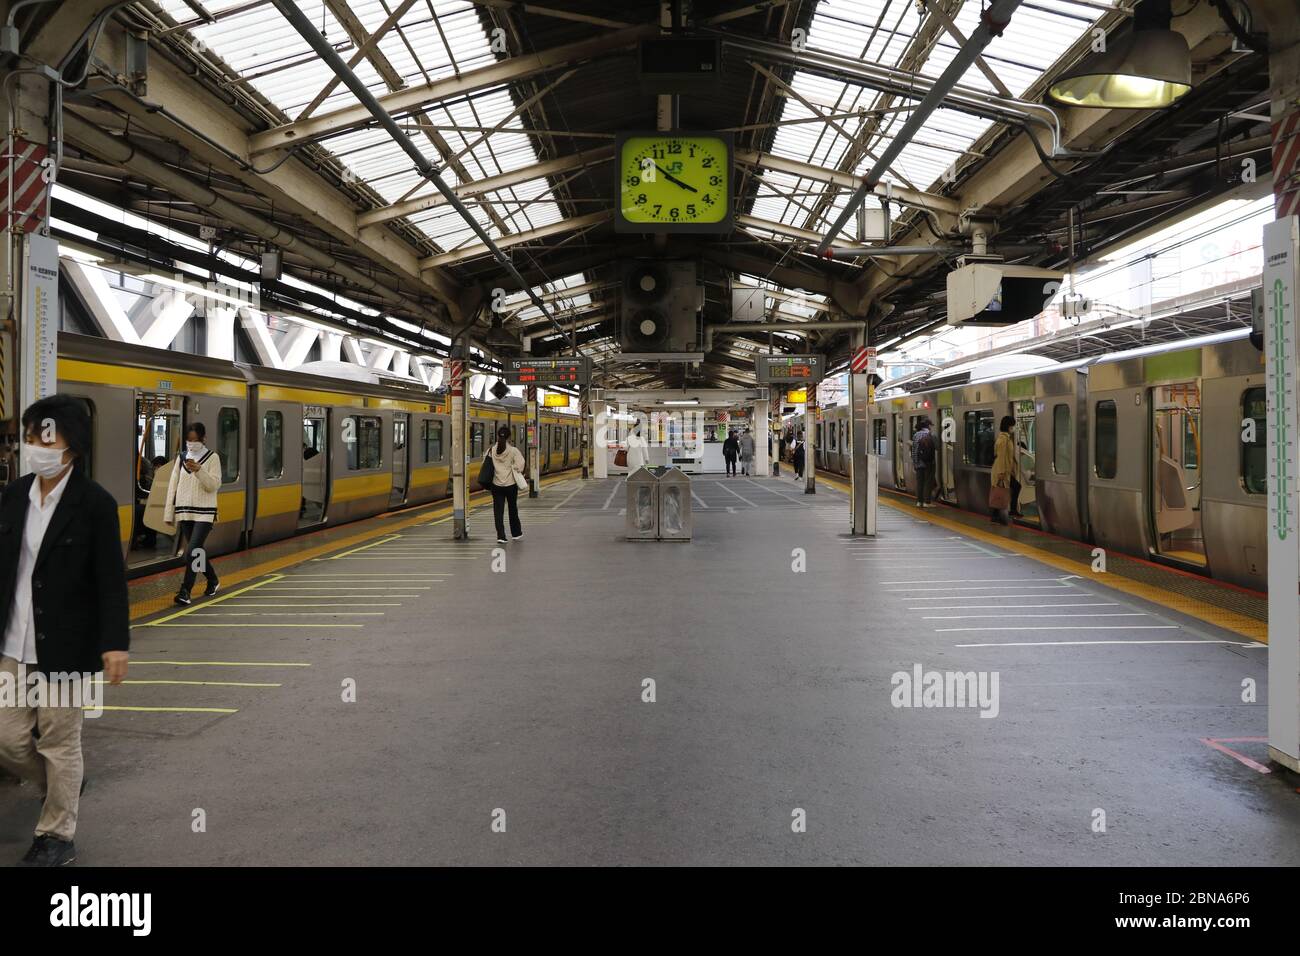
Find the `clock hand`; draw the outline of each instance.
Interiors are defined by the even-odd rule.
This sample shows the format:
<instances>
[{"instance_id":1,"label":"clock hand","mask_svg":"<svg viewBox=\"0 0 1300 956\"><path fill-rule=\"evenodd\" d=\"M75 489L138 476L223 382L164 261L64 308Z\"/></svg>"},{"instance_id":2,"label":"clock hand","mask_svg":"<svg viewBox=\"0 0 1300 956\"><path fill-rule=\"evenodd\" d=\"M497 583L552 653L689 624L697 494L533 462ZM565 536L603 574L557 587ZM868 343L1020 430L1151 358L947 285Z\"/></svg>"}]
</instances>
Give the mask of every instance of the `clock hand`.
<instances>
[{"instance_id":1,"label":"clock hand","mask_svg":"<svg viewBox=\"0 0 1300 956\"><path fill-rule=\"evenodd\" d=\"M666 179L682 188L686 189L692 192L699 192L696 188L689 185L676 178L666 171L656 163L655 168L664 175Z\"/></svg>"}]
</instances>

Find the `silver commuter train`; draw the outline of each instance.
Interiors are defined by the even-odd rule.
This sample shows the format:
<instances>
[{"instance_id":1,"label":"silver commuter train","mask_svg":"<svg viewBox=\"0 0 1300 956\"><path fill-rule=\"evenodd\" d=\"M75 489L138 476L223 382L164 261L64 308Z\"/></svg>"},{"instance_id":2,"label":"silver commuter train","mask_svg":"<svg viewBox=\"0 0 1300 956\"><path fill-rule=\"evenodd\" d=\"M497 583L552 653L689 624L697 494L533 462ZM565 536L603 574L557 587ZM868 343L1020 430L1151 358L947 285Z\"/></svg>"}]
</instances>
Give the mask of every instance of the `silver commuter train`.
<instances>
[{"instance_id":1,"label":"silver commuter train","mask_svg":"<svg viewBox=\"0 0 1300 956\"><path fill-rule=\"evenodd\" d=\"M1002 376L880 401L870 406L869 447L879 458L880 487L916 493L910 440L922 416L932 418L937 433L936 498L967 510L986 513L993 445L1002 416L1012 415L1022 481L1019 521L1048 532L1260 591L1266 590L1266 520L1265 395L1263 354L1248 341L1248 329L1068 363L1031 374ZM827 409L816 430L817 467L847 475L849 447L848 408Z\"/></svg>"}]
</instances>

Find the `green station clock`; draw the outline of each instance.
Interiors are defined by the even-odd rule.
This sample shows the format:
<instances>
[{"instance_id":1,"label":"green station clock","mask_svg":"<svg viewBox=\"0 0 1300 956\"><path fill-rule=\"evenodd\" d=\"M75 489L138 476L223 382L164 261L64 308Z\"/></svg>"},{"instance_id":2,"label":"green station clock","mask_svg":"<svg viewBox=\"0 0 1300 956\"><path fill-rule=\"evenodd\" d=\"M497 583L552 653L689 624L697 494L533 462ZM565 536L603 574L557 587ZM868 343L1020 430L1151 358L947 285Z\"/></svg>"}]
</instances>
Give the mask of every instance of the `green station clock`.
<instances>
[{"instance_id":1,"label":"green station clock","mask_svg":"<svg viewBox=\"0 0 1300 956\"><path fill-rule=\"evenodd\" d=\"M678 131L660 132L620 133L616 140L618 182L615 227L617 232L727 233L733 229L732 188L732 136L726 133Z\"/></svg>"}]
</instances>

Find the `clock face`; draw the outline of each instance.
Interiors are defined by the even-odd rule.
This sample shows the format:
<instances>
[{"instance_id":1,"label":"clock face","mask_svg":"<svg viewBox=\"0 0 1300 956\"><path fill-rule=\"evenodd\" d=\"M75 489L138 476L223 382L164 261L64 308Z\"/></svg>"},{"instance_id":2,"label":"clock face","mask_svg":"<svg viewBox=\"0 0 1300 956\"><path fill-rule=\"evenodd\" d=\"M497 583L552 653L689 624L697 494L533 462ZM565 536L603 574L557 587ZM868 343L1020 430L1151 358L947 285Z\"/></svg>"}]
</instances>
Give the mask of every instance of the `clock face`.
<instances>
[{"instance_id":1,"label":"clock face","mask_svg":"<svg viewBox=\"0 0 1300 956\"><path fill-rule=\"evenodd\" d=\"M671 231L678 227L726 228L731 219L730 202L731 160L727 141L722 136L667 133L629 136L622 139L619 155L620 218L633 227L643 225L654 231Z\"/></svg>"}]
</instances>

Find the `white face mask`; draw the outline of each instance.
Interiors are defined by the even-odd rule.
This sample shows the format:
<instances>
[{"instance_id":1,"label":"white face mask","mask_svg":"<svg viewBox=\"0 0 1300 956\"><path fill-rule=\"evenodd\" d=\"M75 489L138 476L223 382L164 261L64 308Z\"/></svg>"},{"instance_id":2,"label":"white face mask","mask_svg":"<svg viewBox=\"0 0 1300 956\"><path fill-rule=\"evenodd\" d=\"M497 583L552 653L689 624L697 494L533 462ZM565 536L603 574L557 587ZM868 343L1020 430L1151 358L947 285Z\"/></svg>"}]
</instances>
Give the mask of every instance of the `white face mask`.
<instances>
[{"instance_id":1,"label":"white face mask","mask_svg":"<svg viewBox=\"0 0 1300 956\"><path fill-rule=\"evenodd\" d=\"M203 442L187 442L187 448L190 455L196 457L200 454L204 448Z\"/></svg>"},{"instance_id":2,"label":"white face mask","mask_svg":"<svg viewBox=\"0 0 1300 956\"><path fill-rule=\"evenodd\" d=\"M27 444L23 449L24 459L31 471L40 477L48 479L55 477L63 471L67 464L63 459L66 448L52 448L41 445Z\"/></svg>"}]
</instances>

